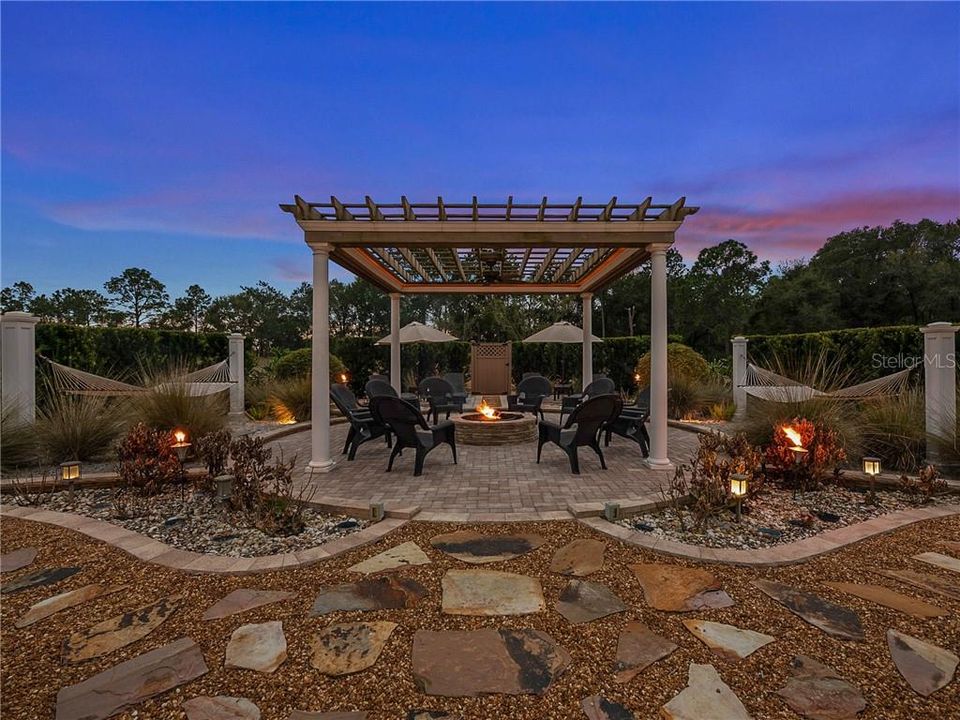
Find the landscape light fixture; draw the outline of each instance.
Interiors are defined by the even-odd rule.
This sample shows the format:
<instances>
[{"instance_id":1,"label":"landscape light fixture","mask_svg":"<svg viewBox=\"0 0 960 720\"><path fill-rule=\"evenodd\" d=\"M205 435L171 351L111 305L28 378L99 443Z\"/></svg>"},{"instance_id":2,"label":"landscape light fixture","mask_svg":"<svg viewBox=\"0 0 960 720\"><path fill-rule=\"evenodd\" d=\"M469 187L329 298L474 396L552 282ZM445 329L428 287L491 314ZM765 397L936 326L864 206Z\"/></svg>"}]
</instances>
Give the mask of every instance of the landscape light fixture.
<instances>
[{"instance_id":1,"label":"landscape light fixture","mask_svg":"<svg viewBox=\"0 0 960 720\"><path fill-rule=\"evenodd\" d=\"M737 510L736 514L737 522L741 521L742 502L748 491L748 479L747 475L741 474L732 474L730 477L730 489L732 496L737 500Z\"/></svg>"},{"instance_id":2,"label":"landscape light fixture","mask_svg":"<svg viewBox=\"0 0 960 720\"><path fill-rule=\"evenodd\" d=\"M74 460L61 463L59 467L60 471L60 478L62 482L66 484L69 490L69 497L72 501L74 494L75 484L81 479L82 475L81 464L79 460Z\"/></svg>"},{"instance_id":3,"label":"landscape light fixture","mask_svg":"<svg viewBox=\"0 0 960 720\"><path fill-rule=\"evenodd\" d=\"M863 457L862 464L863 472L870 478L870 487L868 499L869 504L876 504L875 485L875 477L881 473L881 459L877 457Z\"/></svg>"}]
</instances>

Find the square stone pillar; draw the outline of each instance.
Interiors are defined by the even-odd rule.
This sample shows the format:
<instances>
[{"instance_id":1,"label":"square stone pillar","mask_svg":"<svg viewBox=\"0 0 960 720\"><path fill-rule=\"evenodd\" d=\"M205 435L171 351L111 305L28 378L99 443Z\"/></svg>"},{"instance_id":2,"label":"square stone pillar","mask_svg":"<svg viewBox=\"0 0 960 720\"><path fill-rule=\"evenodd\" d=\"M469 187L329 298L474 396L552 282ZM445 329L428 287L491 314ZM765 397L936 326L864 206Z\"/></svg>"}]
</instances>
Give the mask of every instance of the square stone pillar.
<instances>
[{"instance_id":1,"label":"square stone pillar","mask_svg":"<svg viewBox=\"0 0 960 720\"><path fill-rule=\"evenodd\" d=\"M229 412L232 417L242 417L245 411L245 378L244 335L237 333L232 333L228 336L229 344L229 358L228 363L230 380L233 384L230 389L230 405Z\"/></svg>"},{"instance_id":2,"label":"square stone pillar","mask_svg":"<svg viewBox=\"0 0 960 720\"><path fill-rule=\"evenodd\" d=\"M948 322L934 322L920 329L924 337L925 418L927 439L927 460L936 465L941 457L941 445L954 446L957 440L956 353L956 334L959 329Z\"/></svg>"},{"instance_id":3,"label":"square stone pillar","mask_svg":"<svg viewBox=\"0 0 960 720\"><path fill-rule=\"evenodd\" d=\"M747 369L747 349L748 339L742 336L737 336L732 339L732 391L733 401L736 409L734 418L738 420L745 416L748 397L745 388Z\"/></svg>"},{"instance_id":4,"label":"square stone pillar","mask_svg":"<svg viewBox=\"0 0 960 720\"><path fill-rule=\"evenodd\" d=\"M36 346L35 331L39 318L25 312L13 311L0 315L0 333L2 349L2 366L0 372L2 379L2 402L5 409L9 407L13 408L13 416L24 422L33 423L36 418Z\"/></svg>"}]
</instances>

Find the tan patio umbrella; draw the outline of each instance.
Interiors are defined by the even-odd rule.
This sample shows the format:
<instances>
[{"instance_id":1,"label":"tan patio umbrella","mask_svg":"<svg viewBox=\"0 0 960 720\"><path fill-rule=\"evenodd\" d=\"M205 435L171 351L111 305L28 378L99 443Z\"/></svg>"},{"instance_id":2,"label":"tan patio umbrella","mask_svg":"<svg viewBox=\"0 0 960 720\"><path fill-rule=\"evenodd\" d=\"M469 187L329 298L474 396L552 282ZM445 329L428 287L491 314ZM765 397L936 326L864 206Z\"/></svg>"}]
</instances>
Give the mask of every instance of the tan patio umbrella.
<instances>
[{"instance_id":1,"label":"tan patio umbrella","mask_svg":"<svg viewBox=\"0 0 960 720\"><path fill-rule=\"evenodd\" d=\"M522 342L527 343L566 343L570 344L583 342L583 329L565 321L561 321L553 324L524 339ZM601 338L591 335L591 342L602 342Z\"/></svg>"},{"instance_id":2,"label":"tan patio umbrella","mask_svg":"<svg viewBox=\"0 0 960 720\"><path fill-rule=\"evenodd\" d=\"M436 328L419 322L413 321L400 329L400 344L423 343L431 343L457 341L458 338ZM391 345L391 336L388 335L377 342L376 345Z\"/></svg>"},{"instance_id":3,"label":"tan patio umbrella","mask_svg":"<svg viewBox=\"0 0 960 720\"><path fill-rule=\"evenodd\" d=\"M565 321L561 321L553 324L524 339L523 343L545 343L582 344L584 339L582 328ZM561 371L562 379L566 381L565 362L565 357L561 354ZM591 334L591 342L602 342L601 339Z\"/></svg>"}]
</instances>

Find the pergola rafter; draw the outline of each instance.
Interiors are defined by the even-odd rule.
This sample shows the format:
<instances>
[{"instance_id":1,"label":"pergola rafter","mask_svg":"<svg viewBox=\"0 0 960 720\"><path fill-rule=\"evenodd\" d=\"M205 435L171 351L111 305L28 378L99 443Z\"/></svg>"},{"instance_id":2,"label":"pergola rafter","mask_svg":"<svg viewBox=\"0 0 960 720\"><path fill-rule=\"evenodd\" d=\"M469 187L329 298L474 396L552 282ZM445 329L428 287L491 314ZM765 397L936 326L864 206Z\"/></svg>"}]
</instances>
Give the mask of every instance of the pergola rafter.
<instances>
[{"instance_id":1,"label":"pergola rafter","mask_svg":"<svg viewBox=\"0 0 960 720\"><path fill-rule=\"evenodd\" d=\"M596 292L645 261L650 255L644 250L653 244L670 243L684 218L698 211L681 198L670 204L654 204L650 196L638 203L625 203L614 196L604 203L587 203L579 196L572 202L551 202L546 195L537 203L516 202L512 195L503 203L483 203L474 195L469 202L452 203L437 195L436 202L412 202L402 195L399 202L381 203L366 195L363 202L344 202L332 195L329 202L309 202L296 195L293 203L280 205L282 209L294 215L310 246L327 245L333 260L387 292L559 293L579 294Z\"/></svg>"}]
</instances>

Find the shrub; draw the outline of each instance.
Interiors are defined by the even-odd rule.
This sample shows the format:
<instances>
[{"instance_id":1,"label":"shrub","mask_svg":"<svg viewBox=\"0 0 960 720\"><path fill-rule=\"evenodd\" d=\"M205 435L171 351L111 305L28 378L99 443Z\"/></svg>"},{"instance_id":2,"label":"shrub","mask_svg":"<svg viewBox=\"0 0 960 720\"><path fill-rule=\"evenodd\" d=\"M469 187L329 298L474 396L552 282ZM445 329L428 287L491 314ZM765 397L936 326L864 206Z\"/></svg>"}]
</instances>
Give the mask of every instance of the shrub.
<instances>
[{"instance_id":1,"label":"shrub","mask_svg":"<svg viewBox=\"0 0 960 720\"><path fill-rule=\"evenodd\" d=\"M117 471L120 479L125 486L143 495L154 495L161 492L166 484L178 480L181 474L181 465L172 447L173 443L169 433L140 423L132 428L116 448L118 463Z\"/></svg>"},{"instance_id":2,"label":"shrub","mask_svg":"<svg viewBox=\"0 0 960 720\"><path fill-rule=\"evenodd\" d=\"M302 515L307 506L300 496L293 493L292 473L296 458L286 463L282 457L271 462L272 451L264 446L263 439L246 436L231 442L230 453L233 459L232 472L234 479L232 503L237 509L248 513L253 524L263 531L272 534L289 535L301 532L304 526Z\"/></svg>"},{"instance_id":3,"label":"shrub","mask_svg":"<svg viewBox=\"0 0 960 720\"><path fill-rule=\"evenodd\" d=\"M274 361L271 367L273 376L279 380L307 377L311 374L312 352L311 348L303 348L286 353ZM346 365L335 355L331 354L329 359L331 379L338 382L341 375L347 372Z\"/></svg>"},{"instance_id":4,"label":"shrub","mask_svg":"<svg viewBox=\"0 0 960 720\"><path fill-rule=\"evenodd\" d=\"M312 399L312 379L308 376L272 382L267 389L267 405L274 418L281 423L291 423L311 419Z\"/></svg>"},{"instance_id":5,"label":"shrub","mask_svg":"<svg viewBox=\"0 0 960 720\"><path fill-rule=\"evenodd\" d=\"M711 369L705 358L688 346L678 343L668 343L667 348L668 370L668 380L672 384L676 381L684 380L693 381L705 381L711 378ZM634 372L638 377L637 382L640 389L650 386L650 368L651 356L648 351L637 361Z\"/></svg>"},{"instance_id":6,"label":"shrub","mask_svg":"<svg viewBox=\"0 0 960 720\"><path fill-rule=\"evenodd\" d=\"M124 428L122 414L118 413L116 404L101 396L85 396L51 393L46 406L39 409L36 425L37 438L45 458L54 464L70 460L90 461L105 457Z\"/></svg>"},{"instance_id":7,"label":"shrub","mask_svg":"<svg viewBox=\"0 0 960 720\"><path fill-rule=\"evenodd\" d=\"M35 429L33 425L22 420L19 415L17 405L4 400L0 413L0 460L5 468L17 467L36 462L38 454L38 446Z\"/></svg>"},{"instance_id":8,"label":"shrub","mask_svg":"<svg viewBox=\"0 0 960 720\"><path fill-rule=\"evenodd\" d=\"M130 412L132 420L160 430L170 431L178 427L186 430L189 438L196 438L223 427L228 407L227 391L209 395L193 396L189 386L177 380L190 371L182 365L175 365L157 373L149 370L144 372L144 385L149 390L131 396L129 402Z\"/></svg>"},{"instance_id":9,"label":"shrub","mask_svg":"<svg viewBox=\"0 0 960 720\"><path fill-rule=\"evenodd\" d=\"M796 489L805 491L815 484L823 481L828 474L832 474L847 459L847 454L839 441L835 430L827 426L816 423L804 418L794 418L789 422L777 427L773 434L773 440L766 448L766 458L768 462L777 466L783 471L784 479ZM797 445L794 438L788 434L788 429L798 433L800 437L799 445L808 452L798 456L791 448Z\"/></svg>"},{"instance_id":10,"label":"shrub","mask_svg":"<svg viewBox=\"0 0 960 720\"><path fill-rule=\"evenodd\" d=\"M921 469L916 480L910 478L906 475L901 476L899 485L901 490L917 499L920 504L927 504L935 495L944 493L948 487L938 470L933 465L927 465Z\"/></svg>"},{"instance_id":11,"label":"shrub","mask_svg":"<svg viewBox=\"0 0 960 720\"><path fill-rule=\"evenodd\" d=\"M197 456L204 464L210 477L214 478L223 474L229 458L230 446L232 439L230 432L224 429L200 436L195 443L195 448Z\"/></svg>"},{"instance_id":12,"label":"shrub","mask_svg":"<svg viewBox=\"0 0 960 720\"><path fill-rule=\"evenodd\" d=\"M925 410L923 393L918 389L913 389L900 395L880 398L862 403L861 414L863 430L862 445L864 454L880 457L885 467L905 471L912 471L921 465L926 444L925 425Z\"/></svg>"},{"instance_id":13,"label":"shrub","mask_svg":"<svg viewBox=\"0 0 960 720\"><path fill-rule=\"evenodd\" d=\"M710 416L712 408L730 404L730 392L722 383L711 378L704 380L692 379L681 375L671 380L668 392L668 415L674 419L699 419Z\"/></svg>"}]
</instances>

